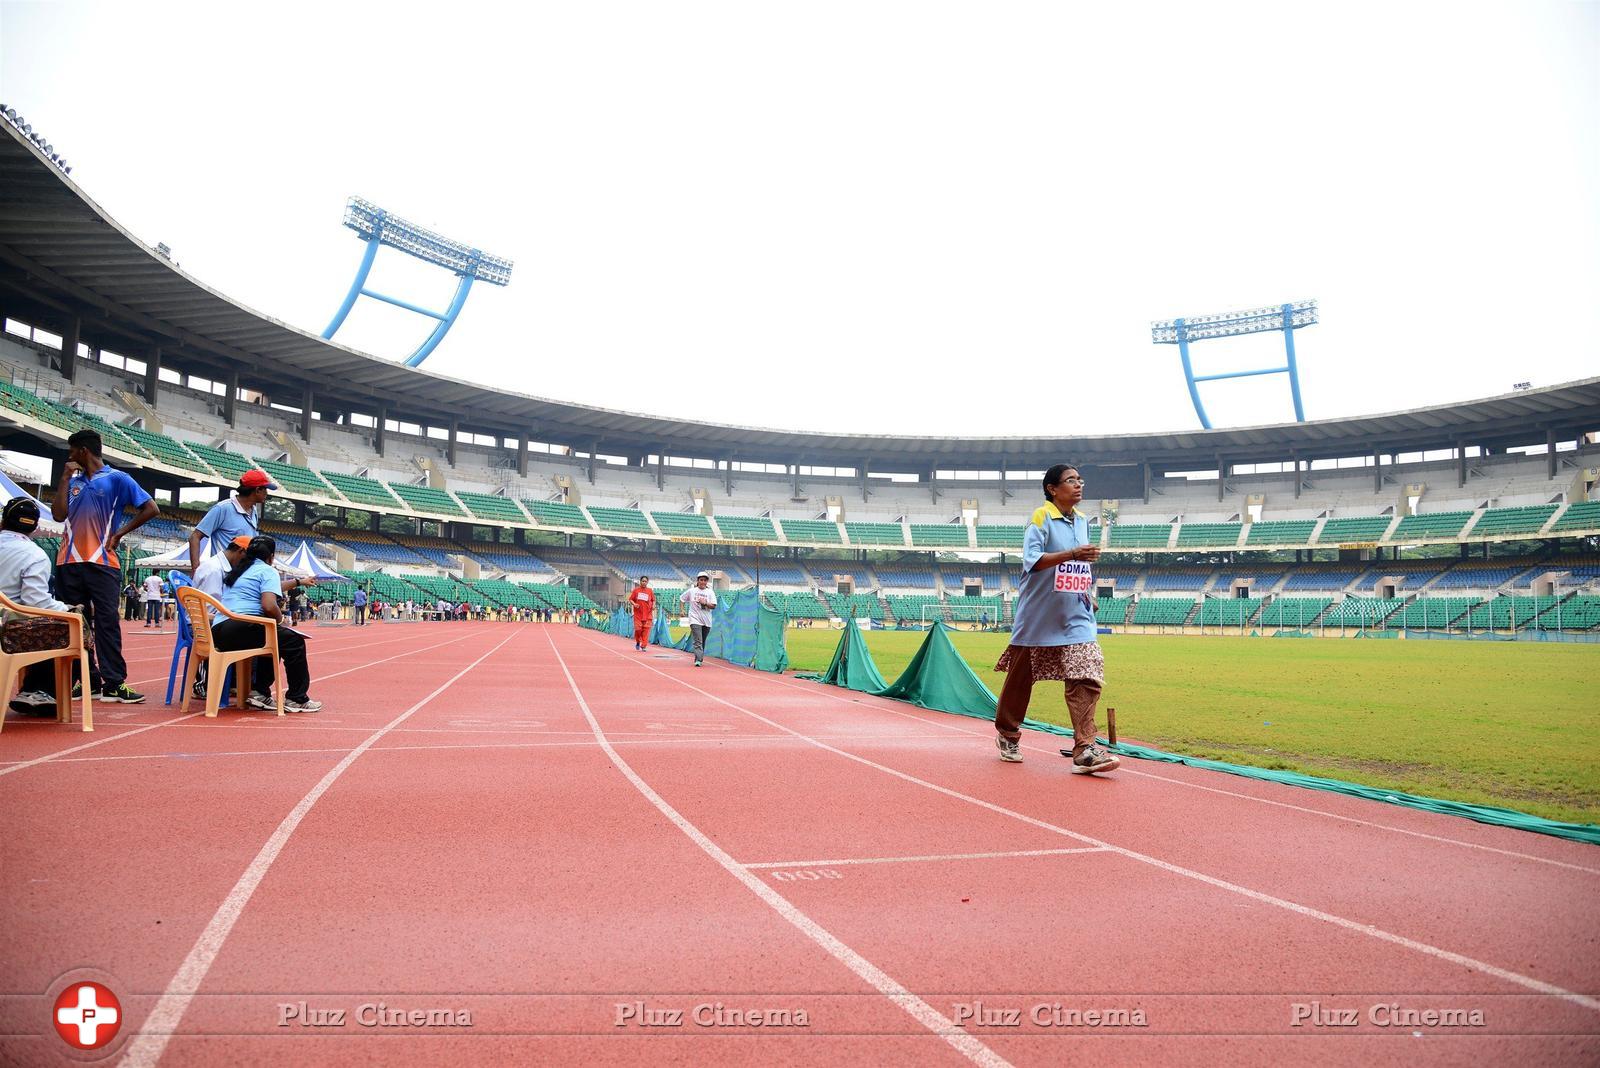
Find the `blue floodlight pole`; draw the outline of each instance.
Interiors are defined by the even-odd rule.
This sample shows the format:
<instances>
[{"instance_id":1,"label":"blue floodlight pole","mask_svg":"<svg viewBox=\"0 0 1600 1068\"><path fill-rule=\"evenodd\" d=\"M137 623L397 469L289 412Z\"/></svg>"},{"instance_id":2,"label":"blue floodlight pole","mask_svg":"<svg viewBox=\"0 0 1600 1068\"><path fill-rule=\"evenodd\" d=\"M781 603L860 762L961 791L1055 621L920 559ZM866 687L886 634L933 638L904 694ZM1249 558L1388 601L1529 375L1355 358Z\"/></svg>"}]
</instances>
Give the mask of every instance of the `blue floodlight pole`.
<instances>
[{"instance_id":1,"label":"blue floodlight pole","mask_svg":"<svg viewBox=\"0 0 1600 1068\"><path fill-rule=\"evenodd\" d=\"M481 278L497 286L508 286L512 267L511 261L494 257L392 216L366 201L353 197L347 206L345 225L358 233L367 246L350 289L322 337L330 340L343 324L358 298L365 296L438 321L436 326L416 351L404 361L406 367L417 367L435 350L457 320L476 279ZM366 285L379 246L385 244L432 264L451 270L459 278L455 293L446 311L440 312L375 291Z\"/></svg>"},{"instance_id":2,"label":"blue floodlight pole","mask_svg":"<svg viewBox=\"0 0 1600 1068\"><path fill-rule=\"evenodd\" d=\"M1284 303L1278 307L1204 317L1198 327L1190 320L1181 318L1153 325L1152 340L1158 344L1175 344L1179 347L1180 361L1191 400L1203 428L1213 428L1198 392L1197 383L1284 373L1288 375L1296 422L1305 420L1293 335L1294 330L1318 322L1315 300L1297 304ZM1283 330L1286 350L1286 363L1282 366L1196 376L1194 372L1189 351L1189 341L1269 331Z\"/></svg>"}]
</instances>

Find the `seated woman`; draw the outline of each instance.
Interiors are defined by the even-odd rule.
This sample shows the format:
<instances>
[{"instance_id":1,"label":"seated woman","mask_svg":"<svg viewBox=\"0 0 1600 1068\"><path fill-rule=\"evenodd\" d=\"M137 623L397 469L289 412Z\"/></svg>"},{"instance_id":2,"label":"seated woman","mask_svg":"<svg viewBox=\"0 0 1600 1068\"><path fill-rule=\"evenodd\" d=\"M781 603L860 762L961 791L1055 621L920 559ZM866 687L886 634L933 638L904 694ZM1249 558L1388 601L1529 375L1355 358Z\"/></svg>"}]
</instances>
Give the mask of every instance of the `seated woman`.
<instances>
[{"instance_id":1,"label":"seated woman","mask_svg":"<svg viewBox=\"0 0 1600 1068\"><path fill-rule=\"evenodd\" d=\"M238 614L269 617L279 623L277 640L287 677L287 690L284 707L287 712L314 713L323 705L309 697L310 675L304 638L287 629L280 605L282 586L279 574L272 566L276 549L275 540L269 536L259 535L251 540L243 558L224 576L221 603L230 611ZM232 651L261 646L264 641L264 628L261 624L234 620L218 615L213 618L212 635L214 646L221 651ZM272 696L273 668L256 657L254 664L252 693L248 701L249 708L276 711Z\"/></svg>"}]
</instances>

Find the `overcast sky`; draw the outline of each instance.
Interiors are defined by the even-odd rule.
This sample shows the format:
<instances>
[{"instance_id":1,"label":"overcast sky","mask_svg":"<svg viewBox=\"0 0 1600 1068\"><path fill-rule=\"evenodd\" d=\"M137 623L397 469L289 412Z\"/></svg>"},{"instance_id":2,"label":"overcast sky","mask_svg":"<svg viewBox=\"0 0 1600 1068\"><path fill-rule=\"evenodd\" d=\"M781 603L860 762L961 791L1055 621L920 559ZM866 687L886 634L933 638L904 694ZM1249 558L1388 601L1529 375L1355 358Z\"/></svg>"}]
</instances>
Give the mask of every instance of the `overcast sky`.
<instances>
[{"instance_id":1,"label":"overcast sky","mask_svg":"<svg viewBox=\"0 0 1600 1068\"><path fill-rule=\"evenodd\" d=\"M598 3L160 4L0 3L0 101L21 111L73 165L73 181L145 242L167 242L186 271L250 307L320 333L349 284L362 246L340 223L350 194L517 263L509 289L480 285L429 369L534 395L738 424L835 431L976 434L1140 431L1197 427L1173 347L1150 344L1149 321L1315 297L1324 321L1296 335L1309 419L1448 402L1600 374L1600 3L1283 4ZM1292 419L1283 375L1201 387L1216 426ZM385 358L404 359L431 322L363 300L338 339ZM442 309L454 280L385 249L371 285ZM1267 366L1281 353L1281 334L1196 346L1201 372Z\"/></svg>"}]
</instances>

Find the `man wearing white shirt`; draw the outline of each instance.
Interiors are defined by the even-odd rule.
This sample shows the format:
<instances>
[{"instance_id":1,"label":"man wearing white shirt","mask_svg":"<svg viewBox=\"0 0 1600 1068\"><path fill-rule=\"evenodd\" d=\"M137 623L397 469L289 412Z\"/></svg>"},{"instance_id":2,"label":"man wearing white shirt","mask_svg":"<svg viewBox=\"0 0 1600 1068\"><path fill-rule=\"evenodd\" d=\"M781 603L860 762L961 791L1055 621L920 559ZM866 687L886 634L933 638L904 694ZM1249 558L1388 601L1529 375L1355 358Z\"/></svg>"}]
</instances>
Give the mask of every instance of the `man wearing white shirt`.
<instances>
[{"instance_id":1,"label":"man wearing white shirt","mask_svg":"<svg viewBox=\"0 0 1600 1068\"><path fill-rule=\"evenodd\" d=\"M691 646L694 657L694 666L699 667L703 664L705 641L712 625L712 616L717 604L715 592L710 588L710 575L702 570L696 577L696 584L680 595L680 603L686 606L691 634Z\"/></svg>"},{"instance_id":2,"label":"man wearing white shirt","mask_svg":"<svg viewBox=\"0 0 1600 1068\"><path fill-rule=\"evenodd\" d=\"M224 588L224 576L242 560L250 541L249 537L241 535L236 537L226 545L223 551L207 557L193 570L193 586L220 601ZM198 666L193 691L195 697L202 700L206 697L207 664L203 659Z\"/></svg>"}]
</instances>

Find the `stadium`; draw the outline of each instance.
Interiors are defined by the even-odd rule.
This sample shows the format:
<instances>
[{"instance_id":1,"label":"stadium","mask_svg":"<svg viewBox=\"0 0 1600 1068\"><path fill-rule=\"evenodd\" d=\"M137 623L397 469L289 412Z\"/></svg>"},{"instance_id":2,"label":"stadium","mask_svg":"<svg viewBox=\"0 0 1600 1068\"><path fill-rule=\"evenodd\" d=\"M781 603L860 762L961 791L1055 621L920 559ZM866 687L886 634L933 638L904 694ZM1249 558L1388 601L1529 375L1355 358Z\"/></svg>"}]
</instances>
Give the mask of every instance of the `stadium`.
<instances>
[{"instance_id":1,"label":"stadium","mask_svg":"<svg viewBox=\"0 0 1600 1068\"><path fill-rule=\"evenodd\" d=\"M0 448L55 465L25 490L48 500L75 432L89 428L161 508L123 547L122 569L140 579L254 468L277 483L262 525L286 556L304 547L340 575L312 586L312 650L334 714L281 722L233 707L214 717L191 711L171 636L128 631L129 663L153 700L59 723L10 720L0 738L0 783L16 825L2 851L9 927L0 1060L50 1064L69 1055L33 1011L83 980L117 990L119 1063L499 1063L532 1060L1052 1063L1110 1041L1118 1063L1273 1058L1410 1063L1533 1049L1542 1063L1590 1063L1600 1044L1594 929L1594 669L1600 635L1600 377L1433 407L1238 428L1049 439L781 431L607 409L491 388L369 355L242 306L131 236L13 123L0 124ZM847 647L892 678L951 650L984 683L1014 621L1025 530L1046 468L1065 459L1081 472L1096 564L1093 614L1114 670L1106 693L1133 745L1117 777L1057 778L1057 800L994 767L987 711L830 681ZM699 575L745 612L688 682L676 612L660 612L656 655L626 656L627 596L641 576L670 607ZM1049 907L1058 886L1089 874L1106 888L1094 919L1119 967L1096 974L1074 969L1070 938ZM1402 743L1422 729L1460 736L1495 732L1545 766L1491 769L1475 753L1446 769ZM1336 720L1382 706L1384 690L1432 708L1386 725L1395 760L1370 760ZM1212 710L1117 676L1141 664L1232 679ZM1026 766L1047 768L1071 718L1040 690ZM1293 1046L1335 1001L1360 1008L1356 1030ZM87 799L120 836L108 846L78 823L45 820ZM1294 691L1301 741L1254 726ZM387 606L374 636L350 626L356 590ZM1499 728L1478 699L1537 706ZM1038 944L995 956L1014 924L1040 932ZM1470 694L1469 671L1500 673L1505 692ZM415 621L435 605L463 606L468 623ZM1240 713L1248 722L1208 733L1200 715Z\"/></svg>"}]
</instances>

